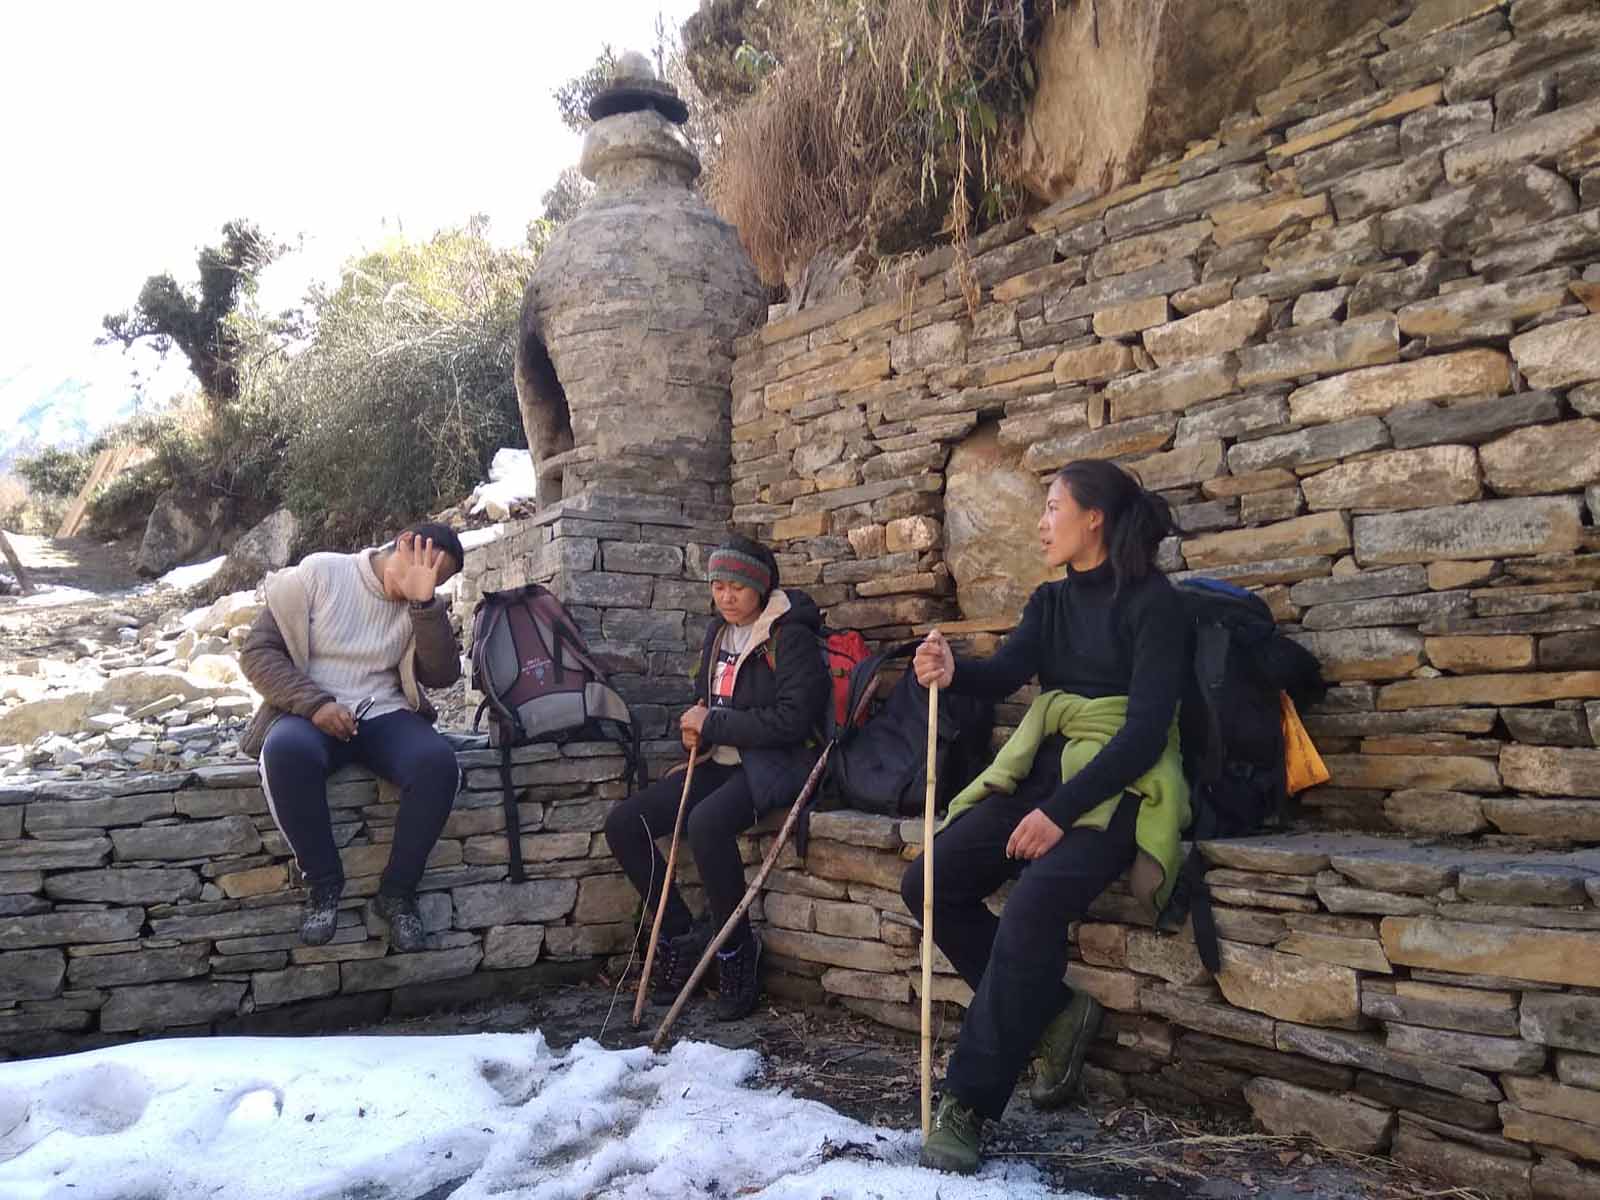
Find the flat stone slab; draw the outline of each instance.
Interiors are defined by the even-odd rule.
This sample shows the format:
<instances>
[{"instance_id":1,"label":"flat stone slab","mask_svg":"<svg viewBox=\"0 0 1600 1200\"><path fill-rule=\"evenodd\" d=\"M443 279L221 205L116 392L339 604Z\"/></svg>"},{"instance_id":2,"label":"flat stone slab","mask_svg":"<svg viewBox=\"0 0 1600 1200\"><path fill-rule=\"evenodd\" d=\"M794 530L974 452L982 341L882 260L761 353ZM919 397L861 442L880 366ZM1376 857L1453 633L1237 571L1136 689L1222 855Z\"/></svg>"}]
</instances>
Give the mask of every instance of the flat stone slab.
<instances>
[{"instance_id":1,"label":"flat stone slab","mask_svg":"<svg viewBox=\"0 0 1600 1200\"><path fill-rule=\"evenodd\" d=\"M1212 865L1243 870L1288 875L1312 875L1329 867L1333 855L1398 846L1400 842L1371 835L1314 832L1200 842L1200 851Z\"/></svg>"}]
</instances>

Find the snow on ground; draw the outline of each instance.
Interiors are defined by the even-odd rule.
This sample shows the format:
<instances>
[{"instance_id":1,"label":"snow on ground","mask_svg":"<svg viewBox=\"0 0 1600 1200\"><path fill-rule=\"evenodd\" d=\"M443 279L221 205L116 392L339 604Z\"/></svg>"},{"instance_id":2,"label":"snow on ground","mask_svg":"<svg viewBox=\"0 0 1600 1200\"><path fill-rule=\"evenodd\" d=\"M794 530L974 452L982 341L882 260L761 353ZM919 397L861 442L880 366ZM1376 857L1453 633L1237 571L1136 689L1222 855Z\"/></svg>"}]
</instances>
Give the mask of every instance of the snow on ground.
<instances>
[{"instance_id":1,"label":"snow on ground","mask_svg":"<svg viewBox=\"0 0 1600 1200\"><path fill-rule=\"evenodd\" d=\"M536 471L528 449L500 448L495 454L489 467L489 481L478 485L471 497L468 511L473 514L488 510L493 514L504 515L514 503L532 500L537 496Z\"/></svg>"},{"instance_id":2,"label":"snow on ground","mask_svg":"<svg viewBox=\"0 0 1600 1200\"><path fill-rule=\"evenodd\" d=\"M1034 1200L1055 1195L1031 1166L992 1162L973 1180L918 1169L915 1133L872 1128L816 1103L754 1086L760 1062L756 1053L685 1041L660 1057L643 1048L609 1052L587 1038L565 1053L554 1053L536 1033L428 1037L229 1038L156 1040L54 1058L0 1065L0 1195L9 1200L186 1200L224 1196L232 1200L415 1200L431 1192L458 1200L564 1200L746 1196L770 1200Z\"/></svg>"},{"instance_id":3,"label":"snow on ground","mask_svg":"<svg viewBox=\"0 0 1600 1200\"><path fill-rule=\"evenodd\" d=\"M77 588L48 584L40 584L32 594L7 597L7 608L47 608L77 603L100 598L97 593Z\"/></svg>"},{"instance_id":4,"label":"snow on ground","mask_svg":"<svg viewBox=\"0 0 1600 1200\"><path fill-rule=\"evenodd\" d=\"M156 583L182 590L197 587L209 581L221 568L226 561L227 555L222 555L203 562L179 566L161 576Z\"/></svg>"}]
</instances>

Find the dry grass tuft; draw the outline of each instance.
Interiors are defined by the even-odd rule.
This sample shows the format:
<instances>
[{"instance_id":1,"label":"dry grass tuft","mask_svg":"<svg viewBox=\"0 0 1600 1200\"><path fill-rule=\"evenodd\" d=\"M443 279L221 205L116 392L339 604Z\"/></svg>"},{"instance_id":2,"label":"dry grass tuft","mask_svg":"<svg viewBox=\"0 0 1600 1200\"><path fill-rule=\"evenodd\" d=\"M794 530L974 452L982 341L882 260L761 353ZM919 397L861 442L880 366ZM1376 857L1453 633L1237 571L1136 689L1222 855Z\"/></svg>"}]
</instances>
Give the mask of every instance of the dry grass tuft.
<instances>
[{"instance_id":1,"label":"dry grass tuft","mask_svg":"<svg viewBox=\"0 0 1600 1200\"><path fill-rule=\"evenodd\" d=\"M723 119L719 155L707 187L714 204L737 227L763 278L774 284L824 246L861 236L880 257L917 245L942 231L961 245L980 223L1003 219L1017 211L1022 197L1011 176L1023 104L1034 83L1028 55L1041 23L1039 9L1054 10L1054 0L1039 5L1020 0L858 0L837 15L820 19L806 51L777 67L754 95Z\"/></svg>"}]
</instances>

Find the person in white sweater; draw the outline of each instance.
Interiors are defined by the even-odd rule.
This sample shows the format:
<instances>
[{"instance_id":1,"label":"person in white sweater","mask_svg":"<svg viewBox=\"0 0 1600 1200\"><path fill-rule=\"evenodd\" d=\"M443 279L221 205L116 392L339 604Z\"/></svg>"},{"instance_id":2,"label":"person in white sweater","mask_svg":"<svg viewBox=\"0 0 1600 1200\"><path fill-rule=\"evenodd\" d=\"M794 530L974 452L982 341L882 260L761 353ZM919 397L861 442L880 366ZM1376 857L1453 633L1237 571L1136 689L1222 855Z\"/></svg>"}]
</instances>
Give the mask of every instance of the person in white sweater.
<instances>
[{"instance_id":1,"label":"person in white sweater","mask_svg":"<svg viewBox=\"0 0 1600 1200\"><path fill-rule=\"evenodd\" d=\"M464 554L459 539L446 525L427 523L409 527L389 546L349 554L317 553L267 579L265 607L240 653L242 670L264 699L242 742L243 751L259 758L262 785L274 820L289 843L309 890L300 936L308 946L332 940L345 881L327 799L327 775L348 763L361 763L401 788L395 836L373 909L389 925L390 943L399 952L421 949L425 935L415 899L418 882L460 787L455 751L431 725L437 715L421 689L450 686L459 677L459 655L445 606L436 596L437 587L462 568Z\"/></svg>"}]
</instances>

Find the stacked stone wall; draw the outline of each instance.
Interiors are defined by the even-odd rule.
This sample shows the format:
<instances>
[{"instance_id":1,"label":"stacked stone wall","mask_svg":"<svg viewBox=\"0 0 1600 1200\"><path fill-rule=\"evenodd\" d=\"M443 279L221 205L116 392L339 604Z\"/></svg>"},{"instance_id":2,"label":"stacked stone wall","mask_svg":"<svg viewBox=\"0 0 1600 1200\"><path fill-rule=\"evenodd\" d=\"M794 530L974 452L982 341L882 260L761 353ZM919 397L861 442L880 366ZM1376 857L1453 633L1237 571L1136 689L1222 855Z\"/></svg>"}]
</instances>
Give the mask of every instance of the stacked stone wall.
<instances>
[{"instance_id":1,"label":"stacked stone wall","mask_svg":"<svg viewBox=\"0 0 1600 1200\"><path fill-rule=\"evenodd\" d=\"M464 784L420 882L420 909L429 938L420 953L390 954L384 924L367 913L393 838L399 798L389 785L358 769L341 770L330 781L329 801L347 882L335 938L325 947L303 947L297 937L302 899L286 843L272 822L254 762L223 764L186 771L0 788L0 1053L46 1053L159 1032L275 1032L329 1029L520 990L566 975L590 974L599 957L626 949L633 935L637 898L607 851L601 830L607 808L625 792L623 761L611 743L520 747L513 756L527 883L510 883L497 750L462 752Z\"/></svg>"},{"instance_id":2,"label":"stacked stone wall","mask_svg":"<svg viewBox=\"0 0 1600 1200\"><path fill-rule=\"evenodd\" d=\"M1248 1105L1266 1126L1424 1165L1465 1184L1508 1196L1595 1197L1600 1180L1600 532L1600 12L1590 0L1424 0L1297 72L1212 140L1111 195L1081 195L984 235L970 260L937 250L869 289L774 319L740 343L733 388L732 519L778 547L787 582L812 590L833 623L888 640L939 623L985 650L1014 618L1031 531L990 520L1000 500L1024 514L1058 466L1084 456L1121 460L1173 501L1183 535L1162 548L1165 569L1228 578L1258 590L1338 685L1308 720L1334 778L1303 798L1306 823L1338 830L1209 846L1225 967L1209 978L1186 935L1157 934L1116 887L1073 932L1071 977L1113 1010L1092 1058L1098 1088L1162 1102ZM423 884L430 949L396 956L364 915L394 820L394 803L369 777L343 776L333 794L352 889L334 945L301 948L285 856L249 767L0 791L0 1046L27 1053L164 1030L318 1029L517 988L624 951L638 910L599 833L606 806L626 790L611 746L530 747L517 765L530 883L507 883L497 777L480 751ZM725 531L722 480L706 480L709 498L576 494L470 555L458 602L464 616L484 591L544 581L569 605L664 756L708 613L703 557ZM883 818L819 813L805 863L787 851L761 905L773 991L913 1027L918 936L895 891L919 828ZM936 985L947 1045L966 992L941 961ZM744 843L753 862L773 834L768 825Z\"/></svg>"},{"instance_id":3,"label":"stacked stone wall","mask_svg":"<svg viewBox=\"0 0 1600 1200\"><path fill-rule=\"evenodd\" d=\"M983 235L969 261L940 249L862 291L775 319L742 341L734 372L733 519L781 549L787 580L816 590L833 624L898 638L938 622L990 645L1027 594L963 576L1027 574L1036 558L1029 509L1053 471L1076 458L1116 459L1172 501L1182 535L1163 546L1162 564L1177 580L1195 572L1255 588L1339 686L1308 722L1332 768L1332 783L1303 796L1306 820L1322 827L1600 841L1600 314L1600 9L1590 2L1430 0L1307 65L1213 139L1112 194L1076 197ZM986 518L990 500L1011 506L1010 531Z\"/></svg>"}]
</instances>

